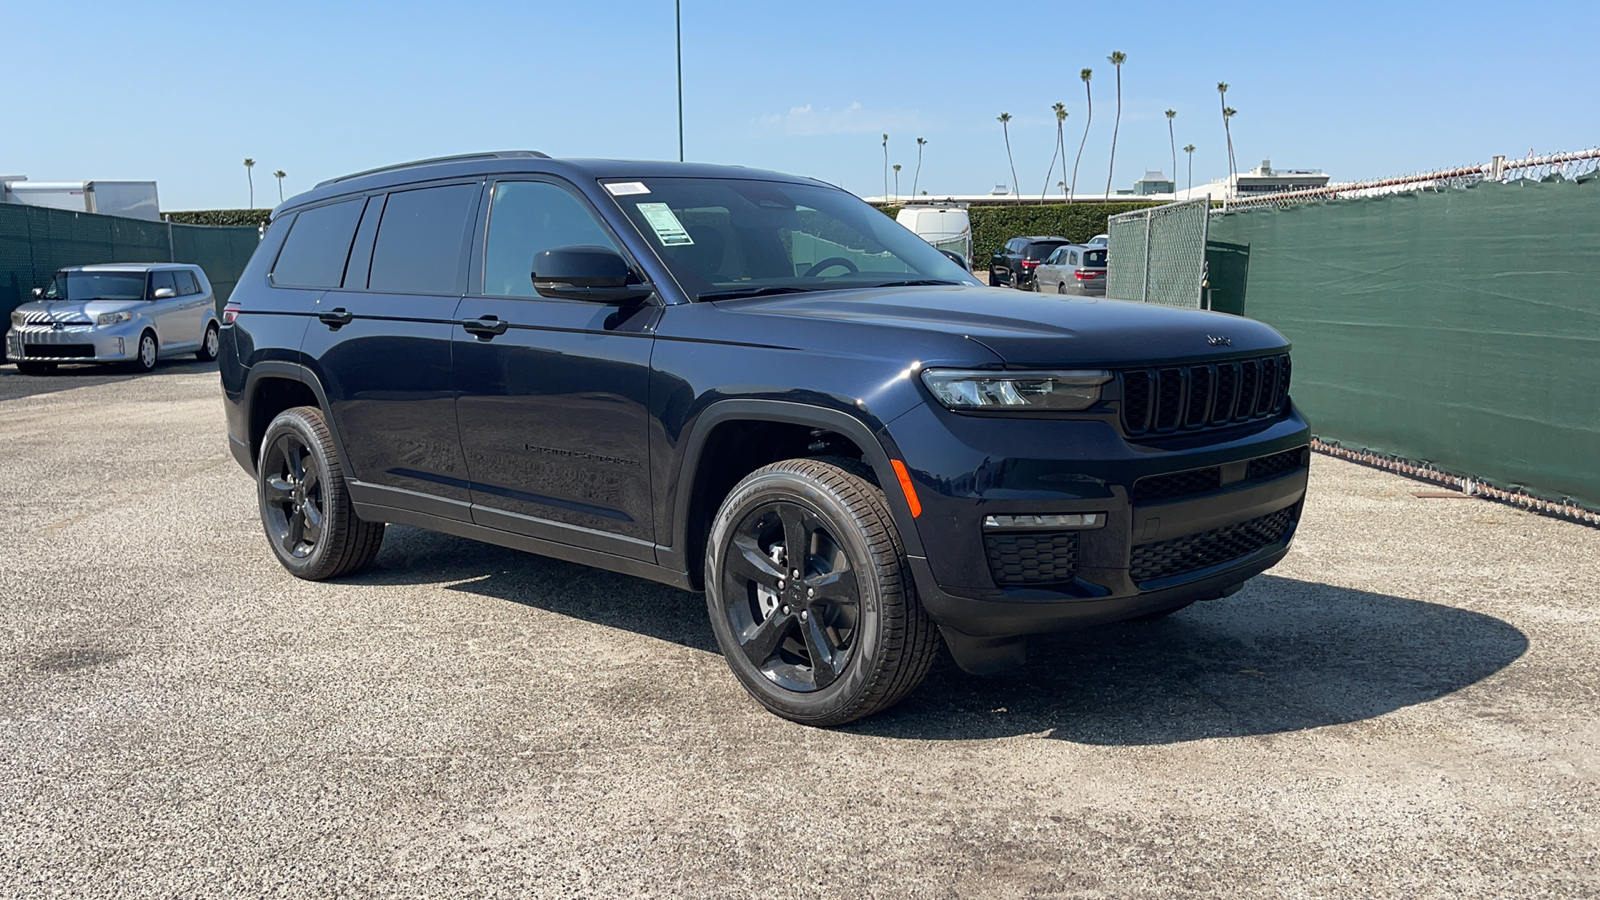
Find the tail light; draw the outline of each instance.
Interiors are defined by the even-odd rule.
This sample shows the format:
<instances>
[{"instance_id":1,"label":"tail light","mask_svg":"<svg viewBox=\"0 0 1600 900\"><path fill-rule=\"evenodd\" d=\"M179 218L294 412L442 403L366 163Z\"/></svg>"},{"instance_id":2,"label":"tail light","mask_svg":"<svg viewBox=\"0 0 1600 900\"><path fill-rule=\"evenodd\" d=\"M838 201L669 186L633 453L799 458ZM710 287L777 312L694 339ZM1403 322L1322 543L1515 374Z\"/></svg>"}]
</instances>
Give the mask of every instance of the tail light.
<instances>
[{"instance_id":1,"label":"tail light","mask_svg":"<svg viewBox=\"0 0 1600 900\"><path fill-rule=\"evenodd\" d=\"M1024 259L1020 261L1023 268L1033 268L1039 265L1039 261L1035 260Z\"/></svg>"},{"instance_id":2,"label":"tail light","mask_svg":"<svg viewBox=\"0 0 1600 900\"><path fill-rule=\"evenodd\" d=\"M234 324L240 312L241 308L237 305L229 302L222 310L222 325L230 325Z\"/></svg>"},{"instance_id":3,"label":"tail light","mask_svg":"<svg viewBox=\"0 0 1600 900\"><path fill-rule=\"evenodd\" d=\"M1079 280L1091 280L1097 277L1100 273L1097 271L1092 271L1078 270L1074 272L1074 277Z\"/></svg>"}]
</instances>

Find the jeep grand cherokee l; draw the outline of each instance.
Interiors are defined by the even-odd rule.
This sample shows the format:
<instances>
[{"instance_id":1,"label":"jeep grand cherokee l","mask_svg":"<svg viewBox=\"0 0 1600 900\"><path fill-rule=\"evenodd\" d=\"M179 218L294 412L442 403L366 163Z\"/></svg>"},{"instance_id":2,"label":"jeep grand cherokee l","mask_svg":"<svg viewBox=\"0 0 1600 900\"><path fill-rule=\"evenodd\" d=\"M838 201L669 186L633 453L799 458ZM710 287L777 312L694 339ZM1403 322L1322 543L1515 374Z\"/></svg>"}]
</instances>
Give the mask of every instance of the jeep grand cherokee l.
<instances>
[{"instance_id":1,"label":"jeep grand cherokee l","mask_svg":"<svg viewBox=\"0 0 1600 900\"><path fill-rule=\"evenodd\" d=\"M411 163L328 181L280 206L224 311L221 370L232 453L255 478L267 543L288 571L307 580L346 576L373 562L388 522L419 526L703 591L714 632L734 675L755 699L777 714L814 726L844 723L895 704L922 680L942 643L968 672L993 672L1021 662L1029 634L1157 615L1228 594L1284 557L1299 517L1307 479L1308 428L1289 401L1289 346L1272 328L1240 317L1116 301L1047 297L985 287L934 248L850 194L822 182L741 168L675 163L561 160L521 151Z\"/></svg>"}]
</instances>

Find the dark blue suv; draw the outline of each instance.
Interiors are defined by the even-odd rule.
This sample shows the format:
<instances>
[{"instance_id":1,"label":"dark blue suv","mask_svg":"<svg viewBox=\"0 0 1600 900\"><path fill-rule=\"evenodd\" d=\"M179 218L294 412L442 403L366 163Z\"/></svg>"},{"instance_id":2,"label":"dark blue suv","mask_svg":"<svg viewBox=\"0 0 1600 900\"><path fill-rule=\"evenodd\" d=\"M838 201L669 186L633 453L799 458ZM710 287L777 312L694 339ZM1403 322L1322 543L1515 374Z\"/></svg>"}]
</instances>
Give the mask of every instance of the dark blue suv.
<instances>
[{"instance_id":1,"label":"dark blue suv","mask_svg":"<svg viewBox=\"0 0 1600 900\"><path fill-rule=\"evenodd\" d=\"M703 591L717 639L741 684L772 712L809 725L840 724L888 707L917 687L943 642L964 669L982 674L1022 662L1027 634L1160 615L1230 593L1284 556L1300 515L1308 474L1308 428L1289 401L1289 346L1275 330L1244 318L1116 301L1038 296L984 287L957 264L858 198L823 182L734 167L551 158L517 151L416 162L335 179L281 205L224 312L221 367L232 453L255 478L268 544L293 575L315 580L351 574L373 562L387 522L419 526Z\"/></svg>"}]
</instances>

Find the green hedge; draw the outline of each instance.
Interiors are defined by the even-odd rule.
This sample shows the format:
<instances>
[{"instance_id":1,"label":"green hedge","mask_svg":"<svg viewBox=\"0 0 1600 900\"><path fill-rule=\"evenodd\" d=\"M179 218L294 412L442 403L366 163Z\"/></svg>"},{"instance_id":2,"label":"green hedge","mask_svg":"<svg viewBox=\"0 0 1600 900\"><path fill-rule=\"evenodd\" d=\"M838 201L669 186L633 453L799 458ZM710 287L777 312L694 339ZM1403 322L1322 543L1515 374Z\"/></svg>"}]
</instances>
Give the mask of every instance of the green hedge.
<instances>
[{"instance_id":1,"label":"green hedge","mask_svg":"<svg viewBox=\"0 0 1600 900\"><path fill-rule=\"evenodd\" d=\"M968 211L973 230L975 269L986 270L989 260L1010 238L1035 235L1058 235L1080 243L1107 231L1107 217L1159 205L1155 202L1141 201L1112 203L1063 203L983 206L971 206ZM896 216L900 206L880 207L890 217Z\"/></svg>"},{"instance_id":2,"label":"green hedge","mask_svg":"<svg viewBox=\"0 0 1600 900\"><path fill-rule=\"evenodd\" d=\"M162 213L164 220L177 224L216 226L258 226L267 222L271 214L271 209L255 208L257 209L227 209L182 211Z\"/></svg>"}]
</instances>

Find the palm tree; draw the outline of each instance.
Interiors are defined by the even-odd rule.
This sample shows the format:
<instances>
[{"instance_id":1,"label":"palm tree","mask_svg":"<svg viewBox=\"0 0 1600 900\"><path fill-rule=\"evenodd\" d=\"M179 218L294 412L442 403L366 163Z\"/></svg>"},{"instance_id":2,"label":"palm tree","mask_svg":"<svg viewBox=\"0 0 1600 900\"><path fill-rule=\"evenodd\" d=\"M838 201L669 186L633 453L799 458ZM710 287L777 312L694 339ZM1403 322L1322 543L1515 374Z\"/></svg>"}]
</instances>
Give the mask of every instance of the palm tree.
<instances>
[{"instance_id":1,"label":"palm tree","mask_svg":"<svg viewBox=\"0 0 1600 900\"><path fill-rule=\"evenodd\" d=\"M1217 87L1219 94L1219 104L1223 113L1225 132L1228 132L1228 122L1229 114L1227 105L1225 101L1225 95L1230 86L1225 82L1218 82ZM1228 134L1227 148L1230 176L1236 174L1231 139L1231 134Z\"/></svg>"},{"instance_id":2,"label":"palm tree","mask_svg":"<svg viewBox=\"0 0 1600 900\"><path fill-rule=\"evenodd\" d=\"M893 195L898 202L898 179L902 168L902 164L894 164L892 168L894 172L894 193Z\"/></svg>"},{"instance_id":3,"label":"palm tree","mask_svg":"<svg viewBox=\"0 0 1600 900\"><path fill-rule=\"evenodd\" d=\"M882 136L882 141L884 157L884 192L886 198L889 192L888 162L887 143L889 135L885 132Z\"/></svg>"},{"instance_id":4,"label":"palm tree","mask_svg":"<svg viewBox=\"0 0 1600 900\"><path fill-rule=\"evenodd\" d=\"M1008 156L1008 160L1013 177L1012 184L1012 191L1017 194L1017 201L1020 205L1020 194L1018 190L1016 175L1012 153L1009 143L1009 138L1008 125L1012 117L1008 112L1004 112L996 119L1002 124L1006 147Z\"/></svg>"},{"instance_id":5,"label":"palm tree","mask_svg":"<svg viewBox=\"0 0 1600 900\"><path fill-rule=\"evenodd\" d=\"M1080 71L1080 77L1086 87L1087 113L1084 133L1079 152L1075 161L1072 178L1069 188L1069 203L1073 198L1078 168L1092 121L1092 93L1090 89L1090 83L1092 75L1092 69L1085 68Z\"/></svg>"},{"instance_id":6,"label":"palm tree","mask_svg":"<svg viewBox=\"0 0 1600 900\"><path fill-rule=\"evenodd\" d=\"M914 175L913 196L917 195L917 186L920 176L920 170L922 162L923 149L927 142L924 138L918 137L916 141L918 152L917 167Z\"/></svg>"},{"instance_id":7,"label":"palm tree","mask_svg":"<svg viewBox=\"0 0 1600 900\"><path fill-rule=\"evenodd\" d=\"M283 202L283 196L282 181L286 176L286 172L280 169L273 172L273 177L277 178L280 197L280 203Z\"/></svg>"},{"instance_id":8,"label":"palm tree","mask_svg":"<svg viewBox=\"0 0 1600 900\"><path fill-rule=\"evenodd\" d=\"M1105 195L1108 200L1111 194L1111 188L1114 171L1114 162L1117 139L1120 123L1120 69L1126 58L1125 54L1120 51L1115 51L1107 57L1116 69L1117 91L1117 111L1111 148L1110 165L1108 169L1108 180Z\"/></svg>"},{"instance_id":9,"label":"palm tree","mask_svg":"<svg viewBox=\"0 0 1600 900\"><path fill-rule=\"evenodd\" d=\"M247 170L247 178L249 185L250 208L254 209L253 198L253 178L252 171L256 161L252 158L245 158L243 163Z\"/></svg>"},{"instance_id":10,"label":"palm tree","mask_svg":"<svg viewBox=\"0 0 1600 900\"><path fill-rule=\"evenodd\" d=\"M1175 139L1173 131L1173 120L1177 114L1176 110L1170 109L1166 109L1165 114L1169 124L1169 144L1172 148L1173 176L1174 185L1176 180L1176 156Z\"/></svg>"},{"instance_id":11,"label":"palm tree","mask_svg":"<svg viewBox=\"0 0 1600 900\"><path fill-rule=\"evenodd\" d=\"M1068 114L1064 103L1058 102L1052 105L1057 123L1057 137L1050 166L1047 172L1046 183L1041 193L1041 204L1045 201L1056 158L1061 157L1064 168L1063 124Z\"/></svg>"},{"instance_id":12,"label":"palm tree","mask_svg":"<svg viewBox=\"0 0 1600 900\"><path fill-rule=\"evenodd\" d=\"M1192 143L1186 145L1183 149L1188 156L1188 191L1192 193L1192 155L1196 148Z\"/></svg>"},{"instance_id":13,"label":"palm tree","mask_svg":"<svg viewBox=\"0 0 1600 900\"><path fill-rule=\"evenodd\" d=\"M1230 170L1233 177L1234 186L1236 187L1237 175L1237 167L1231 141L1231 119L1237 112L1233 107L1224 107L1223 112L1224 123L1228 141L1228 150L1230 162Z\"/></svg>"}]
</instances>

